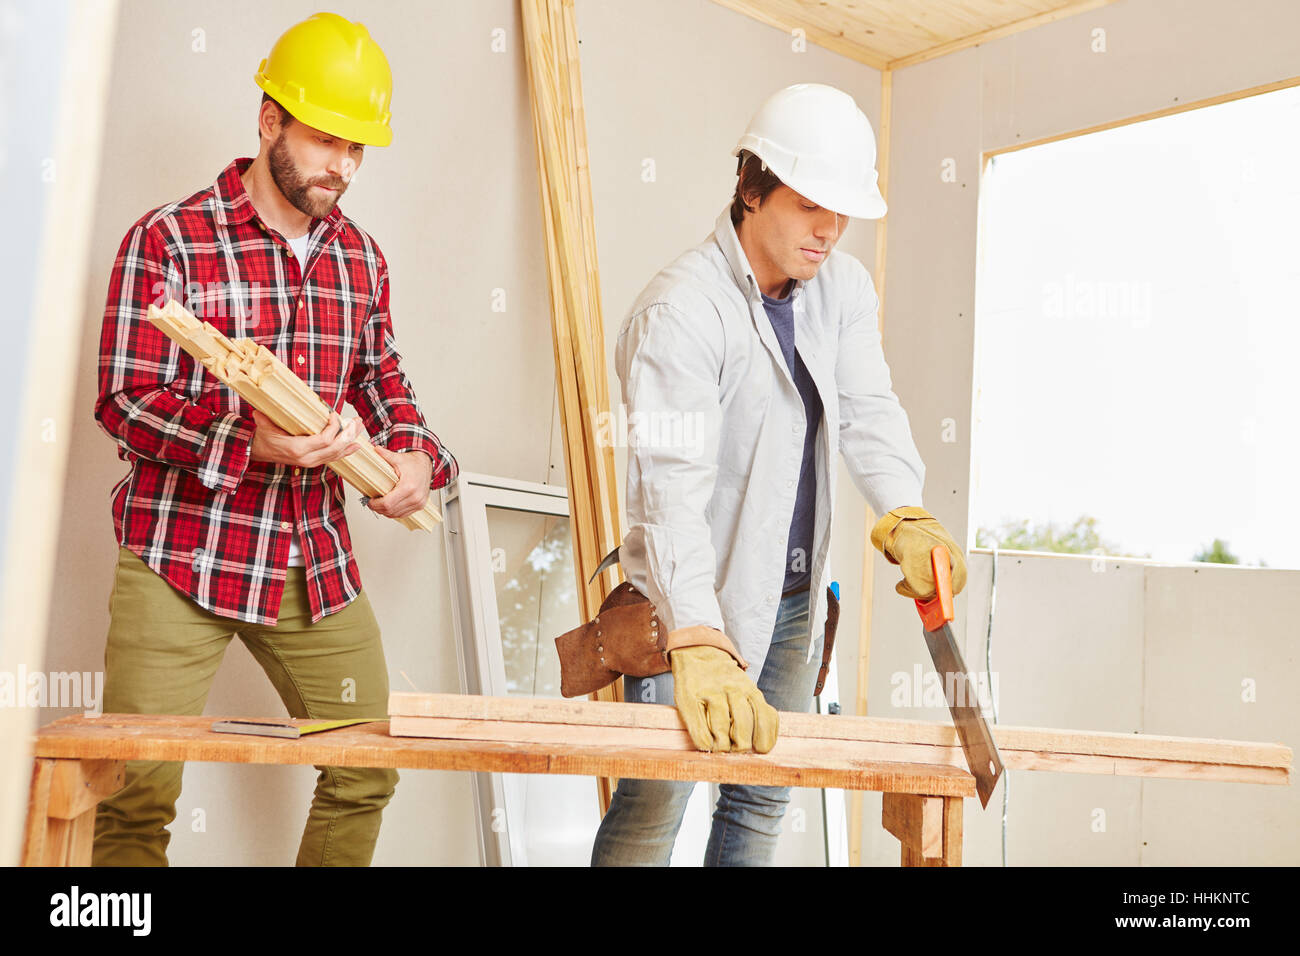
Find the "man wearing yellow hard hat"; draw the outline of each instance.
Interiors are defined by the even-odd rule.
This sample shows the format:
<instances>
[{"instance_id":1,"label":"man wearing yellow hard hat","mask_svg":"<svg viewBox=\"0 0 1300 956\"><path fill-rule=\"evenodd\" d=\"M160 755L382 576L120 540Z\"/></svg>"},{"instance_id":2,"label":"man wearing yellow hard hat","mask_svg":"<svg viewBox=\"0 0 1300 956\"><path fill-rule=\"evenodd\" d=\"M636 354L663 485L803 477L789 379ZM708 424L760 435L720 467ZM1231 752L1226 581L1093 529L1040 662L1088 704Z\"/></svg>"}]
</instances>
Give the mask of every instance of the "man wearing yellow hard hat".
<instances>
[{"instance_id":1,"label":"man wearing yellow hard hat","mask_svg":"<svg viewBox=\"0 0 1300 956\"><path fill-rule=\"evenodd\" d=\"M143 215L126 233L111 274L101 338L95 418L131 469L111 493L118 553L105 656L104 709L114 713L201 714L224 650L236 632L268 675L291 716L312 719L383 718L389 683L380 632L352 552L341 479L324 465L357 450L359 437L370 440L400 476L395 488L367 504L377 514L399 519L422 508L429 493L457 477L457 461L428 427L394 345L388 266L378 244L337 206L370 146L388 146L392 79L387 59L363 25L321 12L285 31L255 74L264 96L258 114L259 152L231 162L212 185ZM174 297L230 338L253 337L294 370L332 409L329 425L317 436L288 435L229 390L146 320L148 307ZM372 858L381 818L398 779L394 770L323 767L296 859L299 865L366 865ZM95 865L164 865L181 782L181 763L130 762L123 789L99 805L94 848ZM348 402L361 417L343 424L338 413Z\"/></svg>"}]
</instances>

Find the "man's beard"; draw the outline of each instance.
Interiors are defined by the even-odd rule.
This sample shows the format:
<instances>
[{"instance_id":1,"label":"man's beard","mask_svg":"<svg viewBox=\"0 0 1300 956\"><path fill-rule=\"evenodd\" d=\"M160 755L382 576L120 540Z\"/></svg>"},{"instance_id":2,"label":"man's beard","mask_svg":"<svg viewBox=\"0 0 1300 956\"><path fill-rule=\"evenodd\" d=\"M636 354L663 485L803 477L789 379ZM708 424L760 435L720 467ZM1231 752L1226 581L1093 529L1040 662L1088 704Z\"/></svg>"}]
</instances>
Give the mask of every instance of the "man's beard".
<instances>
[{"instance_id":1,"label":"man's beard","mask_svg":"<svg viewBox=\"0 0 1300 956\"><path fill-rule=\"evenodd\" d=\"M327 176L313 181L306 180L300 173L290 157L284 134L282 131L268 153L270 172L275 183L290 204L304 214L314 218L322 218L331 212L347 188L347 183ZM313 193L312 187L316 185L337 189L336 194L326 197Z\"/></svg>"}]
</instances>

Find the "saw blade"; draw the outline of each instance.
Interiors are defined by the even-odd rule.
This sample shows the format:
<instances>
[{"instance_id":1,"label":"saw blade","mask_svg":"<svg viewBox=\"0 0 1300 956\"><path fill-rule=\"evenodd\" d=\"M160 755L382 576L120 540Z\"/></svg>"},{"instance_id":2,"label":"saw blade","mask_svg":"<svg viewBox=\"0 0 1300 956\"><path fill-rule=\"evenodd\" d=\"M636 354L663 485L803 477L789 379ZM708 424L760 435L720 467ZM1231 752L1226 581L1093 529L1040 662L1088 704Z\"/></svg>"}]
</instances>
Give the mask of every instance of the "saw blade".
<instances>
[{"instance_id":1,"label":"saw blade","mask_svg":"<svg viewBox=\"0 0 1300 956\"><path fill-rule=\"evenodd\" d=\"M926 643L936 670L943 682L944 694L970 770L976 781L976 787L982 807L986 807L1004 768L994 739L984 718L975 685L970 678L949 625L945 623L938 629L933 631L923 628Z\"/></svg>"}]
</instances>

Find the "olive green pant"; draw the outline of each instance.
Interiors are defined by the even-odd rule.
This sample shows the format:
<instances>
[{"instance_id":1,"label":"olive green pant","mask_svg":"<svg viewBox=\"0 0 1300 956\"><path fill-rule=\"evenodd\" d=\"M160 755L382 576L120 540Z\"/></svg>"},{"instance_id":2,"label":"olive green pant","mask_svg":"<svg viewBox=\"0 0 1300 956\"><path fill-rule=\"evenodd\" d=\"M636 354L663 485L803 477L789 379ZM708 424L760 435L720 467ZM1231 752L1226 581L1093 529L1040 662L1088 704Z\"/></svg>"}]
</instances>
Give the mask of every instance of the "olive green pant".
<instances>
[{"instance_id":1,"label":"olive green pant","mask_svg":"<svg viewBox=\"0 0 1300 956\"><path fill-rule=\"evenodd\" d=\"M121 546L109 608L111 620L106 646L103 709L105 713L200 715L228 643L237 634L267 674L292 718L383 718L387 710L388 678L378 624L364 591L345 608L312 624L304 567L290 567L276 626L255 625L211 613L174 587L126 548ZM369 865L384 809L393 795L398 776L394 770L321 766L296 865ZM96 820L93 860L95 866L164 865L184 763L129 761L123 789L100 804Z\"/></svg>"}]
</instances>

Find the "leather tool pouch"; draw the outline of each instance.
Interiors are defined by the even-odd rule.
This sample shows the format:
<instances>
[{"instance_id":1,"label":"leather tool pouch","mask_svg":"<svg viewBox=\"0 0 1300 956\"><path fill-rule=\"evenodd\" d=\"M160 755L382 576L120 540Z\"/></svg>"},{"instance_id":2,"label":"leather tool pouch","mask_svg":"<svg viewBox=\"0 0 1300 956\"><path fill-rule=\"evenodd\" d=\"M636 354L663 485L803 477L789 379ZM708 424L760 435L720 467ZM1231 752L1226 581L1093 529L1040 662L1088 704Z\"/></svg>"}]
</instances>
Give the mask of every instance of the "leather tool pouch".
<instances>
[{"instance_id":1,"label":"leather tool pouch","mask_svg":"<svg viewBox=\"0 0 1300 956\"><path fill-rule=\"evenodd\" d=\"M555 639L561 666L561 693L565 698L590 694L624 675L639 677L655 676L671 669L664 649L667 635L650 601L629 583L623 582L608 595L593 620Z\"/></svg>"},{"instance_id":2,"label":"leather tool pouch","mask_svg":"<svg viewBox=\"0 0 1300 956\"><path fill-rule=\"evenodd\" d=\"M629 583L623 582L608 595L593 620L554 639L561 665L561 693L565 698L587 695L606 686L621 676L648 677L667 672L672 668L664 649L667 635L651 602ZM828 610L822 659L814 694L820 694L828 674L839 616L839 603L829 587L827 591Z\"/></svg>"}]
</instances>

